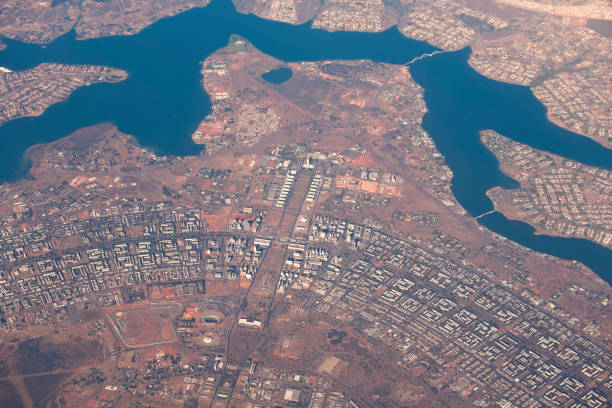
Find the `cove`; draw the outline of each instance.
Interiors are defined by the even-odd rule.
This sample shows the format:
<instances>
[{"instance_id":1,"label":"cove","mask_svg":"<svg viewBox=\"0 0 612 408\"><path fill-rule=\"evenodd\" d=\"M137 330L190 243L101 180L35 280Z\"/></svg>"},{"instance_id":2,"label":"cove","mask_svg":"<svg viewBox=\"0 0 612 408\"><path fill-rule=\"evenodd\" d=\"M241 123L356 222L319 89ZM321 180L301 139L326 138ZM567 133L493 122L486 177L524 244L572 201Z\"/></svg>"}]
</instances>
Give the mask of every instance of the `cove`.
<instances>
[{"instance_id":1,"label":"cove","mask_svg":"<svg viewBox=\"0 0 612 408\"><path fill-rule=\"evenodd\" d=\"M193 143L190 136L204 117L211 112L209 99L200 83L200 61L227 44L230 34L242 35L263 52L286 62L332 59L366 59L395 64L405 64L416 57L438 50L426 43L405 38L395 27L382 33L328 32L310 28L310 23L295 26L237 13L229 0L215 0L206 8L193 9L177 16L161 20L133 36L122 36L76 41L74 30L43 47L4 39L7 48L0 52L0 65L15 70L27 69L44 62L105 65L123 69L129 73L128 79L115 84L102 83L78 89L66 101L52 106L42 116L17 119L0 127L0 181L13 180L26 174L29 165L23 154L29 146L59 139L82 127L110 120L123 132L134 135L140 143L164 154L179 155L199 154L201 147ZM514 189L519 183L501 173L496 158L479 141L478 130L492 129L519 142L592 166L608 169L612 168L612 151L587 138L560 128L547 120L545 109L528 88L494 81L477 74L467 63L471 49L422 58L409 66L415 81L424 88L428 111L423 120L423 126L433 139L454 174L452 189L459 202L474 217L494 208L484 192L495 186ZM530 248L566 259L575 259L584 263L610 283L612 277L612 251L590 241L536 235L526 223L508 220L500 214L491 214L477 220L493 231Z\"/></svg>"}]
</instances>

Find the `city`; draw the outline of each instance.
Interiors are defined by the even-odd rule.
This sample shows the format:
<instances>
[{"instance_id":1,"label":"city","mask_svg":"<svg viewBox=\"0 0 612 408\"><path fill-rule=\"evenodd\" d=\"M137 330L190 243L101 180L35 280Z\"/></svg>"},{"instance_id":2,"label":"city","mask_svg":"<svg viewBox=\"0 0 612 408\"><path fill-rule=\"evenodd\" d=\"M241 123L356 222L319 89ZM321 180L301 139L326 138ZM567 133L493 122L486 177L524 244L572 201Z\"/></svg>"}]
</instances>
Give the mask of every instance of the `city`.
<instances>
[{"instance_id":1,"label":"city","mask_svg":"<svg viewBox=\"0 0 612 408\"><path fill-rule=\"evenodd\" d=\"M608 159L611 140L609 5L601 0L232 0L44 0L8 1L0 9L0 152L5 148L0 187L0 407L189 408L446 408L604 408L612 404L610 275L604 262L612 249L612 175ZM514 102L539 111L531 116L514 115ZM96 113L92 122L86 118L90 104ZM587 247L584 258L569 251ZM543 237L559 247L539 245Z\"/></svg>"},{"instance_id":2,"label":"city","mask_svg":"<svg viewBox=\"0 0 612 408\"><path fill-rule=\"evenodd\" d=\"M421 91L405 69L366 61L291 63L292 79L280 84L267 83L260 74L281 64L236 36L228 46L202 62L204 83L213 98L213 114L195 131L194 140L205 140L210 149L195 157L164 157L136 145L110 124L87 128L46 147L32 149L30 178L2 186L0 327L9 340L41 335L41 344L20 343L38 350L70 347L46 328L53 324L92 347L90 354L69 356L49 373L57 391L43 395L33 389L29 377L17 394L80 405L144 407L159 404L259 405L372 406L391 404L473 406L607 406L610 390L608 339L609 292L605 284L584 267L537 254L484 230L466 216L449 191L451 174L430 138L418 125L425 111ZM484 142L523 183L558 166L589 178L581 184L609 189L609 175L532 152L490 131L482 134ZM14 352L6 368L14 379L23 355ZM295 129L293 143L280 142L286 129ZM312 96L307 99L295 86L306 82ZM10 341L2 344L3 354L15 350ZM369 124L362 134L355 129L360 120ZM338 135L334 140L322 138L328 131ZM551 272L563 278L548 282ZM250 121L239 120L248 109Z\"/></svg>"}]
</instances>

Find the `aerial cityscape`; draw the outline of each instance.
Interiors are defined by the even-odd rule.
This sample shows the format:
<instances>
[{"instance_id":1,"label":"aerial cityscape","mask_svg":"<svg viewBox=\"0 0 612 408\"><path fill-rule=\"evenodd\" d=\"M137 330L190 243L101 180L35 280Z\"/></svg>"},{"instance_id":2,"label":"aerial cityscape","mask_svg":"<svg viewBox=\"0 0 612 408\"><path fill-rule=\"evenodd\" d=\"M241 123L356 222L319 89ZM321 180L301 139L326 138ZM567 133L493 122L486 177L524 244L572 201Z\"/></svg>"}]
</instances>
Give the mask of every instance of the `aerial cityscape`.
<instances>
[{"instance_id":1,"label":"aerial cityscape","mask_svg":"<svg viewBox=\"0 0 612 408\"><path fill-rule=\"evenodd\" d=\"M0 5L0 407L371 408L385 407L604 408L612 404L612 173L612 4L605 0L8 0Z\"/></svg>"}]
</instances>

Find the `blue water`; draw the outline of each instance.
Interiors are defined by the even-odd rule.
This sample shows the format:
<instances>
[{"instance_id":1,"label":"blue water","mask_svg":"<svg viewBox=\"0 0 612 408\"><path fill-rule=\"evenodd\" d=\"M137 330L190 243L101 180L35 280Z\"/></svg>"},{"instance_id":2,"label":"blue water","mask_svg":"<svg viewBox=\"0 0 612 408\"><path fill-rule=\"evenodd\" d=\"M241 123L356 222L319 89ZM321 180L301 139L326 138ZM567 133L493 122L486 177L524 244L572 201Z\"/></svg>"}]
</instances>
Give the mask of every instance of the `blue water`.
<instances>
[{"instance_id":1,"label":"blue water","mask_svg":"<svg viewBox=\"0 0 612 408\"><path fill-rule=\"evenodd\" d=\"M204 9L193 9L178 16L159 21L136 35L76 41L74 31L43 47L4 39L8 47L0 53L0 65L14 70L27 69L43 62L104 65L124 69L130 74L128 79L116 84L98 84L76 90L66 102L53 105L41 117L17 119L0 127L0 181L16 179L26 173L28 165L23 159L25 150L34 144L56 140L82 127L105 121L113 121L121 131L136 136L140 144L151 147L165 154L180 155L197 154L202 149L189 138L199 123L210 111L210 101L200 84L200 61L227 44L230 34L238 34L248 39L258 49L283 61L311 61L327 59L365 59L403 65L415 57L437 50L428 44L406 38L394 28L378 34L335 32L311 29L309 23L297 26L263 20L251 15L238 14L229 0L217 0ZM518 183L501 173L496 159L479 141L478 130L493 129L517 141L590 165L608 169L612 168L612 151L580 135L561 129L547 120L545 109L527 88L493 81L478 74L467 65L470 48L423 59L411 65L412 76L425 90L425 99L428 109L422 123L454 172L453 191L461 205L474 217L494 208L484 191L494 186L517 187ZM609 282L612 277L612 251L586 240L533 235L533 229L524 223L508 220L500 214L492 214L478 219L483 225L525 246L563 258L580 260Z\"/></svg>"},{"instance_id":2,"label":"blue water","mask_svg":"<svg viewBox=\"0 0 612 408\"><path fill-rule=\"evenodd\" d=\"M275 84L280 84L285 82L292 77L293 73L291 69L287 67L281 67L269 71L261 75L262 79L270 83Z\"/></svg>"}]
</instances>

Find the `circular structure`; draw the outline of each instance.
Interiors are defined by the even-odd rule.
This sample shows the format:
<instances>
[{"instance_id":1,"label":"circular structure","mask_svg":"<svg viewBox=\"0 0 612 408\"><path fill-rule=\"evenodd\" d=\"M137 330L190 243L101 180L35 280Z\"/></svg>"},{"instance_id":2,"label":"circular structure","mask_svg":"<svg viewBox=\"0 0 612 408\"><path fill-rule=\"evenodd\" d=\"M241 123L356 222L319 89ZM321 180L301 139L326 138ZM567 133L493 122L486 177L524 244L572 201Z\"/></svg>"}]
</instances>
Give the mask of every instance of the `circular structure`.
<instances>
[{"instance_id":1,"label":"circular structure","mask_svg":"<svg viewBox=\"0 0 612 408\"><path fill-rule=\"evenodd\" d=\"M200 319L201 323L207 326L215 326L219 324L223 321L225 316L221 312L214 310L203 310L200 315Z\"/></svg>"},{"instance_id":2,"label":"circular structure","mask_svg":"<svg viewBox=\"0 0 612 408\"><path fill-rule=\"evenodd\" d=\"M281 67L274 69L262 74L261 78L272 84L280 84L290 79L293 75L293 71L288 67Z\"/></svg>"}]
</instances>

